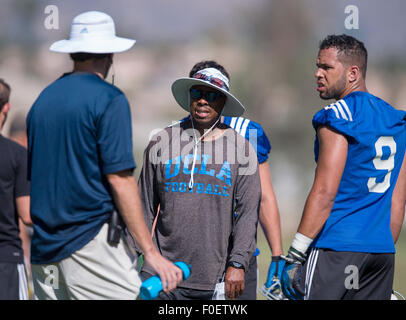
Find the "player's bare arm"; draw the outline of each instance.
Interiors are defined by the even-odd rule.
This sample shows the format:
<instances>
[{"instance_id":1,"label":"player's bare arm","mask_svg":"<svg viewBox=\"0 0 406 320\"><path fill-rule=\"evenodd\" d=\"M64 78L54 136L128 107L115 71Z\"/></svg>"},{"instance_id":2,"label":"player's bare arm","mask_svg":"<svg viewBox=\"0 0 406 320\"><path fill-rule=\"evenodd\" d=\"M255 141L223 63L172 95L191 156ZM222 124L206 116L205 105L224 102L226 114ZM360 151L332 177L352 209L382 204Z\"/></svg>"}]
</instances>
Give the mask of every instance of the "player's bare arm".
<instances>
[{"instance_id":1,"label":"player's bare arm","mask_svg":"<svg viewBox=\"0 0 406 320\"><path fill-rule=\"evenodd\" d=\"M313 186L306 201L302 217L296 234L289 249L287 257L283 257L286 263L283 271L290 280L282 280L282 290L285 296L292 300L303 299L305 293L304 289L300 285L300 278L302 266L306 259L306 252L313 240L322 228L329 216L332 209L344 170L347 158L348 148L348 143L346 137L326 126L320 126L317 130L317 135L319 142L319 153Z\"/></svg>"},{"instance_id":2,"label":"player's bare arm","mask_svg":"<svg viewBox=\"0 0 406 320\"><path fill-rule=\"evenodd\" d=\"M107 175L107 179L112 187L114 200L125 222L128 229L133 236L143 252L145 259L155 270L159 275L165 292L173 290L182 279L182 271L172 263L161 255L153 244L150 233L147 228L142 210L142 205L138 194L138 187L131 171L123 171L113 174Z\"/></svg>"},{"instance_id":3,"label":"player's bare arm","mask_svg":"<svg viewBox=\"0 0 406 320\"><path fill-rule=\"evenodd\" d=\"M406 155L404 157L402 165L395 188L393 192L392 198L391 217L391 229L394 242L395 243L397 242L399 235L401 231L404 218L405 214L406 198Z\"/></svg>"},{"instance_id":4,"label":"player's bare arm","mask_svg":"<svg viewBox=\"0 0 406 320\"><path fill-rule=\"evenodd\" d=\"M16 206L19 217L24 224L24 225L32 227L33 225L30 215L30 196L22 196L16 198Z\"/></svg>"},{"instance_id":5,"label":"player's bare arm","mask_svg":"<svg viewBox=\"0 0 406 320\"><path fill-rule=\"evenodd\" d=\"M327 127L323 126L318 129L317 133L320 144L320 151L313 185L309 195L306 201L301 221L298 228L298 232L312 239L316 236L323 226L328 217L333 206L334 202L344 169L347 157L348 145L347 139L342 135L334 131Z\"/></svg>"},{"instance_id":6,"label":"player's bare arm","mask_svg":"<svg viewBox=\"0 0 406 320\"><path fill-rule=\"evenodd\" d=\"M259 220L265 236L271 249L273 256L280 256L283 252L281 237L281 228L280 217L276 199L273 188L271 180L271 175L269 165L267 161L263 163L259 164L259 171L261 183L261 191L262 189Z\"/></svg>"}]
</instances>

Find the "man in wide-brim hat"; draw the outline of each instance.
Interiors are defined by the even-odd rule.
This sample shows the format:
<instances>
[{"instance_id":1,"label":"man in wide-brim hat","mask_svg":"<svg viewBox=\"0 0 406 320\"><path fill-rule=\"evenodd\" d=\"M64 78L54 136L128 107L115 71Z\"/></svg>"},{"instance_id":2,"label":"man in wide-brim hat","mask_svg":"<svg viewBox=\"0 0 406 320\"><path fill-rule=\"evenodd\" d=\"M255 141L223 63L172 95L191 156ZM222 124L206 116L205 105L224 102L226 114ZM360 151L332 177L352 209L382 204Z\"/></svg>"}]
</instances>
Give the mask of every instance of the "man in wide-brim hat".
<instances>
[{"instance_id":1,"label":"man in wide-brim hat","mask_svg":"<svg viewBox=\"0 0 406 320\"><path fill-rule=\"evenodd\" d=\"M125 227L120 221L120 215L142 250L145 258L161 277L165 291L173 289L182 278L181 270L159 254L152 242L144 220L136 183L133 176L134 163L130 107L124 93L114 86L104 81L111 66L114 53L126 51L134 45L135 40L116 37L114 22L110 16L101 12L92 11L83 13L73 19L69 39L56 42L49 49L54 52L69 53L74 62L74 70L64 75L47 87L36 100L27 117L29 160L29 177L31 181L31 209L34 231L32 242L32 267L35 296L39 299L137 299L141 281L134 264L137 256L131 252L121 232Z\"/></svg>"},{"instance_id":2,"label":"man in wide-brim hat","mask_svg":"<svg viewBox=\"0 0 406 320\"><path fill-rule=\"evenodd\" d=\"M167 300L204 300L229 298L234 299L244 292L244 280L249 261L255 249L255 241L261 189L258 171L258 163L255 151L248 141L234 130L220 121L221 115L240 116L245 110L243 105L229 91L229 75L220 64L215 68L206 68L197 72L191 77L177 79L172 85L172 92L177 103L190 114L188 119L166 128L153 137L144 154L144 161L139 181L139 187L145 210L147 225L152 229L155 222L154 237L163 256L191 264L191 276L182 282L172 292L160 294L159 299ZM152 267L145 262L141 274L144 279L154 274Z\"/></svg>"}]
</instances>

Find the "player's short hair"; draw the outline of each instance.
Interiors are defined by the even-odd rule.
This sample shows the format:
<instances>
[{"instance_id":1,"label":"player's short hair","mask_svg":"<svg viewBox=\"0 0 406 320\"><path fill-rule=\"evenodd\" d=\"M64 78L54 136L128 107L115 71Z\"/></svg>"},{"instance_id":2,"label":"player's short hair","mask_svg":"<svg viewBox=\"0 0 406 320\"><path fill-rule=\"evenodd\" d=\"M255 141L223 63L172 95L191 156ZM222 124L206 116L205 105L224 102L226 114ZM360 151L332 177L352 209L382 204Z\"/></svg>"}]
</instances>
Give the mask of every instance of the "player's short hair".
<instances>
[{"instance_id":1,"label":"player's short hair","mask_svg":"<svg viewBox=\"0 0 406 320\"><path fill-rule=\"evenodd\" d=\"M319 49L320 50L332 48L336 48L338 52L338 58L342 63L347 65L350 64L358 66L364 79L366 78L367 64L368 54L363 42L362 42L351 36L344 34L341 35L328 35L325 39L320 42Z\"/></svg>"},{"instance_id":2,"label":"player's short hair","mask_svg":"<svg viewBox=\"0 0 406 320\"><path fill-rule=\"evenodd\" d=\"M206 60L197 63L194 65L189 73L189 77L193 77L194 74L199 71L208 68L215 68L225 75L230 81L230 77L229 74L224 67L213 60Z\"/></svg>"},{"instance_id":3,"label":"player's short hair","mask_svg":"<svg viewBox=\"0 0 406 320\"><path fill-rule=\"evenodd\" d=\"M102 53L104 54L86 53L81 52L79 53L71 53L70 56L73 61L81 62L92 59L98 60L103 59L109 56L111 54Z\"/></svg>"},{"instance_id":4,"label":"player's short hair","mask_svg":"<svg viewBox=\"0 0 406 320\"><path fill-rule=\"evenodd\" d=\"M9 85L2 79L0 79L0 111L2 110L6 103L7 104L9 101L9 100L11 89Z\"/></svg>"}]
</instances>

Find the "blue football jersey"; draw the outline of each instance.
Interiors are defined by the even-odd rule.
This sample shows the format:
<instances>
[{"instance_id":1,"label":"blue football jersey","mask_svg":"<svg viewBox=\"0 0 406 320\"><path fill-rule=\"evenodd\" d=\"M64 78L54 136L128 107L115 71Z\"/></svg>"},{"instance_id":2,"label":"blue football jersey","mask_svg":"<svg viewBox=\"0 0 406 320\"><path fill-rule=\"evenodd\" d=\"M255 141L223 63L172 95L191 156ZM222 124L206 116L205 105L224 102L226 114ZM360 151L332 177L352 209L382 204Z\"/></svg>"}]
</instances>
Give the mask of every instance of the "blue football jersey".
<instances>
[{"instance_id":1,"label":"blue football jersey","mask_svg":"<svg viewBox=\"0 0 406 320\"><path fill-rule=\"evenodd\" d=\"M340 251L380 253L394 253L395 249L390 227L392 194L399 174L406 148L406 112L397 110L384 101L366 92L353 92L342 99L324 108L315 114L312 121L315 131L320 126L325 125L346 136L348 143L348 152L346 164L331 213L321 231L313 242L312 246ZM318 159L319 143L316 134L315 149L315 158Z\"/></svg>"},{"instance_id":2,"label":"blue football jersey","mask_svg":"<svg viewBox=\"0 0 406 320\"><path fill-rule=\"evenodd\" d=\"M259 164L264 163L268 159L271 149L271 145L268 138L260 124L248 119L240 117L235 117L223 116L223 123L228 125L249 141L252 145L257 154ZM181 122L190 118L188 116L179 121Z\"/></svg>"},{"instance_id":3,"label":"blue football jersey","mask_svg":"<svg viewBox=\"0 0 406 320\"><path fill-rule=\"evenodd\" d=\"M248 140L250 141L257 154L258 160L260 164L264 162L268 159L271 149L271 145L261 125L260 124L248 119L240 117L233 117L223 116L223 123L228 125Z\"/></svg>"}]
</instances>

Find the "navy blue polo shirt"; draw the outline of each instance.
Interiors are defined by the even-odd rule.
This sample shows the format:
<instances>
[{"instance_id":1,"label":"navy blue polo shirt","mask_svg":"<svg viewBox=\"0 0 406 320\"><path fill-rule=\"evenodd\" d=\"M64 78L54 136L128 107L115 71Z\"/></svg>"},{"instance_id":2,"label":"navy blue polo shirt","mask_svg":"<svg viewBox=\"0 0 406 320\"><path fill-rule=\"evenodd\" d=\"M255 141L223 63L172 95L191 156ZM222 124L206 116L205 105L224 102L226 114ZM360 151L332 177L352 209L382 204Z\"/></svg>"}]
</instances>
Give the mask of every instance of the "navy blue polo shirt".
<instances>
[{"instance_id":1,"label":"navy blue polo shirt","mask_svg":"<svg viewBox=\"0 0 406 320\"><path fill-rule=\"evenodd\" d=\"M34 231L31 247L31 259L33 264L44 264L62 260L81 248L94 238L108 219L114 207L111 191L105 175L135 168L133 152L130 108L126 97L119 89L103 80L95 74L85 73L72 73L64 75L46 88L36 100L27 117L28 149L28 177L31 181L31 214L34 225Z\"/></svg>"}]
</instances>

